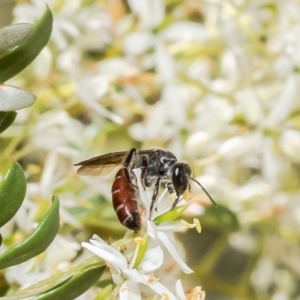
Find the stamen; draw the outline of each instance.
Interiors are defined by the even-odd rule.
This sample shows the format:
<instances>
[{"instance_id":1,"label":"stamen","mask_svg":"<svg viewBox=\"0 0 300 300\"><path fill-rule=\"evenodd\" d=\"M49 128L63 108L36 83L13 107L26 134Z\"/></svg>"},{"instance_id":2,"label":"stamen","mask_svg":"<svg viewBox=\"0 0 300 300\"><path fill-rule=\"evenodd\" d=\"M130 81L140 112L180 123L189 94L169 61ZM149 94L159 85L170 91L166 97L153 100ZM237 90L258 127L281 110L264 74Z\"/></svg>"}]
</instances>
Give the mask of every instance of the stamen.
<instances>
[{"instance_id":1,"label":"stamen","mask_svg":"<svg viewBox=\"0 0 300 300\"><path fill-rule=\"evenodd\" d=\"M193 221L193 223L188 223L187 221L183 220L181 220L181 224L185 226L190 229L195 228L197 228L195 229L199 232L197 233L201 233L202 228L201 227L200 221L198 219L194 218Z\"/></svg>"},{"instance_id":2,"label":"stamen","mask_svg":"<svg viewBox=\"0 0 300 300\"><path fill-rule=\"evenodd\" d=\"M147 280L148 283L151 284L159 280L159 278L157 278L152 274L150 274L148 279Z\"/></svg>"},{"instance_id":3,"label":"stamen","mask_svg":"<svg viewBox=\"0 0 300 300\"><path fill-rule=\"evenodd\" d=\"M195 228L196 225L193 223L189 223L186 221L182 219L181 222L181 224L185 226L190 229L193 228Z\"/></svg>"},{"instance_id":4,"label":"stamen","mask_svg":"<svg viewBox=\"0 0 300 300\"><path fill-rule=\"evenodd\" d=\"M206 292L202 290L201 286L196 286L196 287L189 291L185 293L186 297L186 299L204 300L205 300Z\"/></svg>"},{"instance_id":5,"label":"stamen","mask_svg":"<svg viewBox=\"0 0 300 300\"><path fill-rule=\"evenodd\" d=\"M195 227L199 234L200 232L201 234L202 229L199 219L194 218L193 220L195 225Z\"/></svg>"},{"instance_id":6,"label":"stamen","mask_svg":"<svg viewBox=\"0 0 300 300\"><path fill-rule=\"evenodd\" d=\"M167 293L163 293L160 295L164 298L162 299L169 300L170 299L169 295Z\"/></svg>"}]
</instances>

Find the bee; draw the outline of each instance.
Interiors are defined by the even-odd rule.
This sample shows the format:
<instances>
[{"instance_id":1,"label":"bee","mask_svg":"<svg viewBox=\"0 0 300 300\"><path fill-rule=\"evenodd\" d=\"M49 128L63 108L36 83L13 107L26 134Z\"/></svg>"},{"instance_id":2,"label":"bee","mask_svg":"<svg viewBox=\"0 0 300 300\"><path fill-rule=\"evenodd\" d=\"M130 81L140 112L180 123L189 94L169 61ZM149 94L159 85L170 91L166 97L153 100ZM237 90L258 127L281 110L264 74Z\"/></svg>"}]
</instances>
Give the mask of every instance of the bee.
<instances>
[{"instance_id":1,"label":"bee","mask_svg":"<svg viewBox=\"0 0 300 300\"><path fill-rule=\"evenodd\" d=\"M193 180L200 186L212 202L217 206L215 202L209 194L200 183L191 177L191 169L188 164L177 162L176 156L169 151L159 149L137 150L135 147L130 150L105 154L75 164L75 166L80 166L76 173L83 175L97 176L106 174L118 165L122 165L121 169L117 172L112 188L112 199L113 205L119 220L125 227L136 231L141 228L141 222L138 209L137 194L137 184L135 176L132 170L137 168L141 168L141 180L144 188L154 187L150 210L151 213L158 195L160 184L163 180L167 182L168 192L176 192L176 198L170 210L175 208L180 199L180 197L189 187L189 181Z\"/></svg>"}]
</instances>

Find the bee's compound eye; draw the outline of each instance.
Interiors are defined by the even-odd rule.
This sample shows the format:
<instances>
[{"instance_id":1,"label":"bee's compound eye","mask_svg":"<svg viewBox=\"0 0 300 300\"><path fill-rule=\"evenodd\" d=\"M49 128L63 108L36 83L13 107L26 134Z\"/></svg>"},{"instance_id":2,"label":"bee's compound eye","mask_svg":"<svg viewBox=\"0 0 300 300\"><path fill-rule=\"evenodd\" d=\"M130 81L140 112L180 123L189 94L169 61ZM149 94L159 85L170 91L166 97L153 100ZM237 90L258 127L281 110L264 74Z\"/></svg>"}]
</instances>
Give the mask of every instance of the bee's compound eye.
<instances>
[{"instance_id":1,"label":"bee's compound eye","mask_svg":"<svg viewBox=\"0 0 300 300\"><path fill-rule=\"evenodd\" d=\"M187 171L185 167L185 164L179 163L177 165L176 163L172 171L172 178L171 178L176 191L176 187L182 189L186 189L189 179L190 174Z\"/></svg>"}]
</instances>

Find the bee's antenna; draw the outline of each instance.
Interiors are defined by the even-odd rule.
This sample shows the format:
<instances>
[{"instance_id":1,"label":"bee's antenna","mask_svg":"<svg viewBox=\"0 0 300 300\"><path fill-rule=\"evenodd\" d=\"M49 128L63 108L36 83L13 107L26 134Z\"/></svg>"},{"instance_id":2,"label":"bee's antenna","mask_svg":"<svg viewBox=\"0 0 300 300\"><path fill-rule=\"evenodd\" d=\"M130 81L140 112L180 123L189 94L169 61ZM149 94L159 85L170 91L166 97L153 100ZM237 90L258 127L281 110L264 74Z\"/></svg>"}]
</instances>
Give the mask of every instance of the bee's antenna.
<instances>
[{"instance_id":1,"label":"bee's antenna","mask_svg":"<svg viewBox=\"0 0 300 300\"><path fill-rule=\"evenodd\" d=\"M200 183L201 182L199 182L195 179L193 178L189 178L198 184L202 189L208 197L217 208L218 205L217 204L206 190Z\"/></svg>"}]
</instances>

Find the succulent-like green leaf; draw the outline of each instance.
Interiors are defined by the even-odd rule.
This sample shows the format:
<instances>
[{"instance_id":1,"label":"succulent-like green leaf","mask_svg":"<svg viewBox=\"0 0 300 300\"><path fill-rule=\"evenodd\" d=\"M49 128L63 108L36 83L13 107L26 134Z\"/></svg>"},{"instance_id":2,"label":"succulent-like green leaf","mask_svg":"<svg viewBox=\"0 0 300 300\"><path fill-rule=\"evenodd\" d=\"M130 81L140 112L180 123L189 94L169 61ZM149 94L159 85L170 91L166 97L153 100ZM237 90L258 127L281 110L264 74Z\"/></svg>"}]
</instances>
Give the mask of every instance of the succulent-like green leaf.
<instances>
[{"instance_id":1,"label":"succulent-like green leaf","mask_svg":"<svg viewBox=\"0 0 300 300\"><path fill-rule=\"evenodd\" d=\"M94 255L77 266L67 271L59 273L52 277L37 283L31 286L17 292L13 295L1 298L1 300L37 299L38 296L46 295L49 292L67 284L74 278L78 275L97 269L103 268L103 271L106 267L104 262ZM99 274L100 277L102 272L100 269ZM65 299L64 297L60 299Z\"/></svg>"},{"instance_id":2,"label":"succulent-like green leaf","mask_svg":"<svg viewBox=\"0 0 300 300\"><path fill-rule=\"evenodd\" d=\"M16 117L17 113L13 111L5 112L0 111L0 133L1 133L5 130L12 124Z\"/></svg>"},{"instance_id":3,"label":"succulent-like green leaf","mask_svg":"<svg viewBox=\"0 0 300 300\"><path fill-rule=\"evenodd\" d=\"M32 29L33 25L32 24L24 23L20 23L18 24L14 24L0 29L0 51L2 51L10 49L22 43L30 33Z\"/></svg>"},{"instance_id":4,"label":"succulent-like green leaf","mask_svg":"<svg viewBox=\"0 0 300 300\"><path fill-rule=\"evenodd\" d=\"M52 30L52 26L53 20L52 14L48 7L45 12L38 22L34 25L30 34L26 40L21 44L5 54L0 59L0 82L4 82L19 73L33 61L48 42Z\"/></svg>"},{"instance_id":5,"label":"succulent-like green leaf","mask_svg":"<svg viewBox=\"0 0 300 300\"><path fill-rule=\"evenodd\" d=\"M58 287L35 298L41 300L59 300L61 299L70 300L74 299L82 294L86 291L99 280L103 273L106 267L102 266L97 268L86 271L75 275L69 280L64 283Z\"/></svg>"},{"instance_id":6,"label":"succulent-like green leaf","mask_svg":"<svg viewBox=\"0 0 300 300\"><path fill-rule=\"evenodd\" d=\"M51 207L47 213L43 218L36 229L33 234L20 244L17 245L0 255L0 269L3 269L24 262L46 250L51 243L55 237L58 231L59 227L59 201L57 197L53 195L53 202Z\"/></svg>"},{"instance_id":7,"label":"succulent-like green leaf","mask_svg":"<svg viewBox=\"0 0 300 300\"><path fill-rule=\"evenodd\" d=\"M17 162L13 162L13 163L0 184L0 227L7 223L16 213L20 207L24 199L26 191L26 181L24 173L22 168Z\"/></svg>"},{"instance_id":8,"label":"succulent-like green leaf","mask_svg":"<svg viewBox=\"0 0 300 300\"><path fill-rule=\"evenodd\" d=\"M8 85L0 84L0 111L13 111L28 107L32 105L35 101L36 97L32 94L20 88Z\"/></svg>"}]
</instances>

